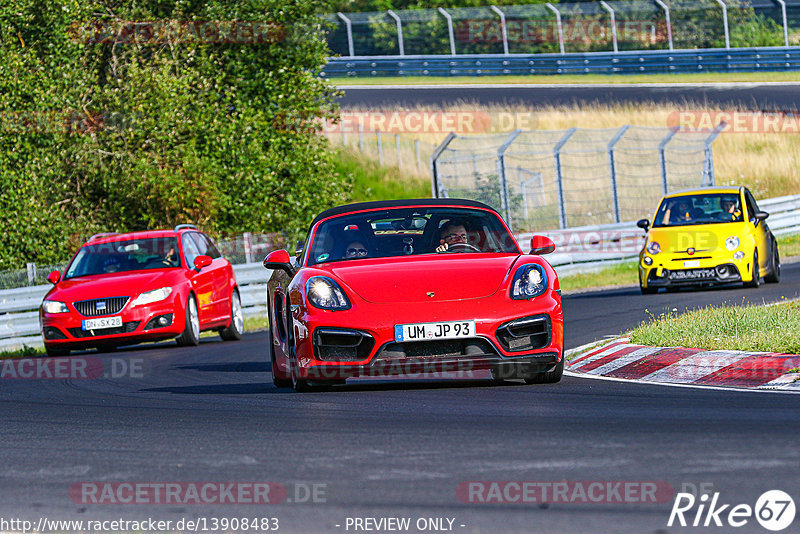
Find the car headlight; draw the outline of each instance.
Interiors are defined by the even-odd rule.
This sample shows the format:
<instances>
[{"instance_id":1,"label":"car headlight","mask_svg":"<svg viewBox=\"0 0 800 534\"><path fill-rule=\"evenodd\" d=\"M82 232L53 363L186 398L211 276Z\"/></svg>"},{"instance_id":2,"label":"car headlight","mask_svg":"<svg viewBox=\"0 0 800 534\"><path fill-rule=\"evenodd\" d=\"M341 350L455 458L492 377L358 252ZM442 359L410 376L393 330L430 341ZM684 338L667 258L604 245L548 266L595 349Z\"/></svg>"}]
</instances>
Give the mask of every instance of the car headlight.
<instances>
[{"instance_id":1,"label":"car headlight","mask_svg":"<svg viewBox=\"0 0 800 534\"><path fill-rule=\"evenodd\" d=\"M660 253L661 249L660 244L655 241L651 241L647 243L646 247L646 251L652 255L656 255L656 254Z\"/></svg>"},{"instance_id":2,"label":"car headlight","mask_svg":"<svg viewBox=\"0 0 800 534\"><path fill-rule=\"evenodd\" d=\"M341 288L336 282L326 277L316 276L309 279L306 284L306 292L309 302L317 308L329 310L345 310L350 308L351 304Z\"/></svg>"},{"instance_id":3,"label":"car headlight","mask_svg":"<svg viewBox=\"0 0 800 534\"><path fill-rule=\"evenodd\" d=\"M53 314L64 313L70 312L65 303L58 301L44 300L42 304L42 308L45 313Z\"/></svg>"},{"instance_id":4,"label":"car headlight","mask_svg":"<svg viewBox=\"0 0 800 534\"><path fill-rule=\"evenodd\" d=\"M731 251L735 250L739 247L740 243L740 239L736 236L730 236L732 237L728 237L725 241L725 245L727 249L727 250Z\"/></svg>"},{"instance_id":5,"label":"car headlight","mask_svg":"<svg viewBox=\"0 0 800 534\"><path fill-rule=\"evenodd\" d=\"M511 298L517 300L524 300L533 298L542 294L547 288L547 276L544 268L537 264L525 265L517 269L512 282L510 294Z\"/></svg>"},{"instance_id":6,"label":"car headlight","mask_svg":"<svg viewBox=\"0 0 800 534\"><path fill-rule=\"evenodd\" d=\"M647 256L643 258L643 261L644 265L649 266L653 264L653 259Z\"/></svg>"},{"instance_id":7,"label":"car headlight","mask_svg":"<svg viewBox=\"0 0 800 534\"><path fill-rule=\"evenodd\" d=\"M738 251L733 254L733 258L736 260L740 260L744 258L745 254L743 251Z\"/></svg>"},{"instance_id":8,"label":"car headlight","mask_svg":"<svg viewBox=\"0 0 800 534\"><path fill-rule=\"evenodd\" d=\"M132 302L131 306L144 305L161 301L167 298L172 292L172 287L163 287L158 289L153 290L142 293Z\"/></svg>"}]
</instances>

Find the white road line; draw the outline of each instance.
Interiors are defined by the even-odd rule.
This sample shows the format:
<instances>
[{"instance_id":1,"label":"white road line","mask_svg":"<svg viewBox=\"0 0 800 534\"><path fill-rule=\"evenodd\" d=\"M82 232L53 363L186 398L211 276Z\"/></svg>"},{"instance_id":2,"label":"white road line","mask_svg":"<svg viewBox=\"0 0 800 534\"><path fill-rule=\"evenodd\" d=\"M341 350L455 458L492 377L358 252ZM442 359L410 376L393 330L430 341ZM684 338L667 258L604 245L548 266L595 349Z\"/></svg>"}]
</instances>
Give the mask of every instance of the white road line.
<instances>
[{"instance_id":1,"label":"white road line","mask_svg":"<svg viewBox=\"0 0 800 534\"><path fill-rule=\"evenodd\" d=\"M643 347L594 369L586 371L585 372L590 374L601 375L614 371L624 366L639 360L663 349L660 347Z\"/></svg>"},{"instance_id":2,"label":"white road line","mask_svg":"<svg viewBox=\"0 0 800 534\"><path fill-rule=\"evenodd\" d=\"M686 383L692 383L714 372L753 354L746 352L735 353L731 351L703 351L690 356L643 377L642 380L657 382Z\"/></svg>"},{"instance_id":3,"label":"white road line","mask_svg":"<svg viewBox=\"0 0 800 534\"><path fill-rule=\"evenodd\" d=\"M499 89L520 88L524 89L547 88L569 88L573 89L578 88L596 89L629 87L634 88L708 88L731 89L750 89L761 86L800 86L800 80L796 81L764 82L671 82L657 83L653 82L631 83L607 83L603 84L593 83L586 84L582 83L565 83L529 84L521 83L473 84L415 84L381 85L372 84L366 85L356 85L352 84L336 85L338 89L347 90L352 89L383 90L417 89Z\"/></svg>"}]
</instances>

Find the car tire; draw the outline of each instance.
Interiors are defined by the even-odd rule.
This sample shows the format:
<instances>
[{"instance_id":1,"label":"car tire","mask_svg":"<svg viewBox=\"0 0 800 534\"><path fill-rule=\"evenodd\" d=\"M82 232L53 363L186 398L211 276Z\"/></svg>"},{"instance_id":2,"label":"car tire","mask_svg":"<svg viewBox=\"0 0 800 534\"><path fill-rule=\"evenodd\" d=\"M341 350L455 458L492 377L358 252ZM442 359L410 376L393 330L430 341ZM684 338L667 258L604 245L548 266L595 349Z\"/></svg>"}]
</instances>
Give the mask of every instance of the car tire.
<instances>
[{"instance_id":1,"label":"car tire","mask_svg":"<svg viewBox=\"0 0 800 534\"><path fill-rule=\"evenodd\" d=\"M561 360L552 371L539 373L524 379L526 384L541 384L556 383L560 381L563 375L564 367L564 360L563 353Z\"/></svg>"},{"instance_id":2,"label":"car tire","mask_svg":"<svg viewBox=\"0 0 800 534\"><path fill-rule=\"evenodd\" d=\"M64 357L70 355L70 349L64 349L56 348L45 346L45 350L48 357Z\"/></svg>"},{"instance_id":3,"label":"car tire","mask_svg":"<svg viewBox=\"0 0 800 534\"><path fill-rule=\"evenodd\" d=\"M773 243L773 254L771 264L770 273L764 277L765 282L770 283L780 283L781 271L780 258L777 243Z\"/></svg>"},{"instance_id":4,"label":"car tire","mask_svg":"<svg viewBox=\"0 0 800 534\"><path fill-rule=\"evenodd\" d=\"M656 288L640 286L640 290L642 295L654 294L658 292L658 288Z\"/></svg>"},{"instance_id":5,"label":"car tire","mask_svg":"<svg viewBox=\"0 0 800 534\"><path fill-rule=\"evenodd\" d=\"M244 325L243 314L241 304L241 300L238 289L234 289L231 296L231 317L229 326L220 331L219 334L222 340L227 341L231 341L240 340L244 331Z\"/></svg>"},{"instance_id":6,"label":"car tire","mask_svg":"<svg viewBox=\"0 0 800 534\"><path fill-rule=\"evenodd\" d=\"M760 281L758 261L758 255L757 250L754 254L752 266L752 280L744 283L744 286L750 288L758 288L760 285Z\"/></svg>"},{"instance_id":7,"label":"car tire","mask_svg":"<svg viewBox=\"0 0 800 534\"><path fill-rule=\"evenodd\" d=\"M293 387L293 383L291 379L282 379L277 377L277 364L274 351L274 340L271 326L268 331L268 352L271 365L272 379L273 385L278 388L289 388Z\"/></svg>"},{"instance_id":8,"label":"car tire","mask_svg":"<svg viewBox=\"0 0 800 534\"><path fill-rule=\"evenodd\" d=\"M200 333L199 316L196 300L194 295L190 294L186 304L186 324L183 332L177 339L178 346L195 346L199 345L199 331Z\"/></svg>"}]
</instances>

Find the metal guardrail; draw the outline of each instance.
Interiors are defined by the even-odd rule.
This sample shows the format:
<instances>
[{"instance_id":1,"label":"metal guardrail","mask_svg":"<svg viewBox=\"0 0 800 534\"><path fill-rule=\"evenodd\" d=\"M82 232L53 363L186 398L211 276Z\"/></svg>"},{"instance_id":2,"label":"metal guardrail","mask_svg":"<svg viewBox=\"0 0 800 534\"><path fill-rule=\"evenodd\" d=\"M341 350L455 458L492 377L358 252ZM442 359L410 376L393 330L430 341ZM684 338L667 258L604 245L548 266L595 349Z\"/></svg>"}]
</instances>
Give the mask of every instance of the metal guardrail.
<instances>
[{"instance_id":1,"label":"metal guardrail","mask_svg":"<svg viewBox=\"0 0 800 534\"><path fill-rule=\"evenodd\" d=\"M438 76L528 75L587 74L591 73L610 74L688 73L697 72L800 71L800 46L770 47L633 51L553 54L485 54L463 55L331 57L321 73L326 77Z\"/></svg>"},{"instance_id":2,"label":"metal guardrail","mask_svg":"<svg viewBox=\"0 0 800 534\"><path fill-rule=\"evenodd\" d=\"M570 241L575 235L582 242L584 251L570 252L557 252L546 257L560 276L594 271L617 263L628 261L638 255L637 242L643 241L644 234L634 220L615 224L588 226L542 232L538 235L547 235L568 250ZM38 308L51 285L40 285L13 289L0 290L0 351L29 346L41 346L42 342L39 333ZM266 283L272 272L265 270L260 262L245 264L233 265L239 287L243 310L246 316L253 316L266 312ZM792 195L759 201L759 207L770 214L768 224L775 235L800 232L800 195ZM525 252L527 251L532 233L526 233L515 236ZM621 248L617 252L614 247ZM622 248L623 243L629 244Z\"/></svg>"}]
</instances>

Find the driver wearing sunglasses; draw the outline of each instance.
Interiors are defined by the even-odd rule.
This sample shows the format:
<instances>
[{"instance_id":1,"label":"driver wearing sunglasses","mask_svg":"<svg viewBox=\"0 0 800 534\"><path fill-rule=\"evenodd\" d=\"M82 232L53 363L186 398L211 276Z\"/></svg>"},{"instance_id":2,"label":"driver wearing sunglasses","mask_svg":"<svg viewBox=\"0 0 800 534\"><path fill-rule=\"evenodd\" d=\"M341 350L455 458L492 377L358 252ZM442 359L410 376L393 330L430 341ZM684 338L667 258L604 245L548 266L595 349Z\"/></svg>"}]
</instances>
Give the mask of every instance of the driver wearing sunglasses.
<instances>
[{"instance_id":1,"label":"driver wearing sunglasses","mask_svg":"<svg viewBox=\"0 0 800 534\"><path fill-rule=\"evenodd\" d=\"M365 246L359 241L354 241L349 244L345 250L345 258L351 259L352 258L362 258L367 256L368 252Z\"/></svg>"},{"instance_id":2,"label":"driver wearing sunglasses","mask_svg":"<svg viewBox=\"0 0 800 534\"><path fill-rule=\"evenodd\" d=\"M443 226L440 230L441 237L440 244L435 250L437 253L446 251L450 248L456 245L467 244L469 243L469 235L464 224L459 221L450 221Z\"/></svg>"}]
</instances>

